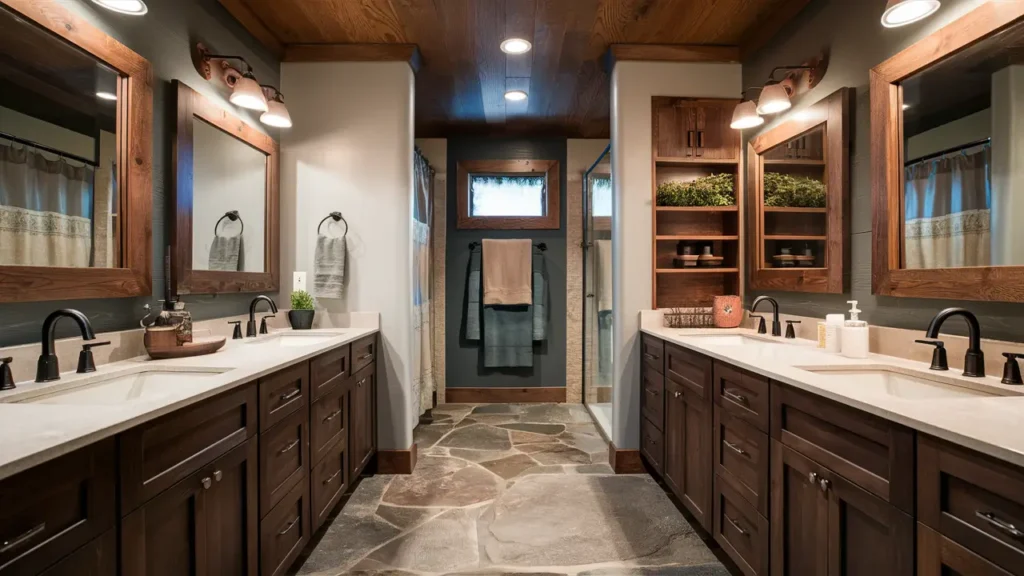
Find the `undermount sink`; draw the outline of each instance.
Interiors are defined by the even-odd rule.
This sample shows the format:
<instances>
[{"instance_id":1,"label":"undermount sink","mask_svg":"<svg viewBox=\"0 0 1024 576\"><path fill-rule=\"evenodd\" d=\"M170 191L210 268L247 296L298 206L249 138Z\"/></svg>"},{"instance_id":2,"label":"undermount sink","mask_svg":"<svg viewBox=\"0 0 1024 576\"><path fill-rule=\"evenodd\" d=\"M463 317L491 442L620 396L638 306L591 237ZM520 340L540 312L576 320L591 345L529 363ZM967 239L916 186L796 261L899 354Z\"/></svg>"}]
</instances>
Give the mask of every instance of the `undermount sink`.
<instances>
[{"instance_id":1,"label":"undermount sink","mask_svg":"<svg viewBox=\"0 0 1024 576\"><path fill-rule=\"evenodd\" d=\"M293 331L273 334L248 341L249 344L258 345L270 345L280 347L301 347L317 345L339 337L344 335L344 332L335 332L329 333Z\"/></svg>"},{"instance_id":2,"label":"undermount sink","mask_svg":"<svg viewBox=\"0 0 1024 576\"><path fill-rule=\"evenodd\" d=\"M1002 395L995 391L988 392L957 385L910 374L906 371L888 368L817 367L801 367L802 370L823 375L828 377L828 385L855 387L871 393L909 400L926 400L989 397Z\"/></svg>"},{"instance_id":3,"label":"undermount sink","mask_svg":"<svg viewBox=\"0 0 1024 576\"><path fill-rule=\"evenodd\" d=\"M780 344L776 342L773 342L762 339L733 334L726 334L722 335L688 336L687 340L695 344L717 346L740 346L755 345Z\"/></svg>"},{"instance_id":4,"label":"undermount sink","mask_svg":"<svg viewBox=\"0 0 1024 576\"><path fill-rule=\"evenodd\" d=\"M202 379L214 377L228 370L219 368L204 368L173 370L162 368L154 368L105 376L101 376L70 382L65 386L56 383L49 391L28 392L23 396L12 398L9 402L20 403L74 405L114 405L130 402L155 400L175 393L183 387Z\"/></svg>"}]
</instances>

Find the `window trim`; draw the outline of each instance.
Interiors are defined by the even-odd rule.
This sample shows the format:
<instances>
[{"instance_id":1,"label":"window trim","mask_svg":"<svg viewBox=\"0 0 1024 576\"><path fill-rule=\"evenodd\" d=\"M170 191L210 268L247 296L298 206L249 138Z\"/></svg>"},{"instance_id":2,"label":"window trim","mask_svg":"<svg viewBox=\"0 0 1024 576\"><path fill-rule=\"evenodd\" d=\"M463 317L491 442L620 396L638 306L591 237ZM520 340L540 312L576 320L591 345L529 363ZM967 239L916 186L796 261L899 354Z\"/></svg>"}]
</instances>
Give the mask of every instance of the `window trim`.
<instances>
[{"instance_id":1,"label":"window trim","mask_svg":"<svg viewBox=\"0 0 1024 576\"><path fill-rule=\"evenodd\" d=\"M457 206L458 210L457 229L484 229L555 230L560 229L560 179L559 162L555 160L527 159L529 160L488 160L462 161L457 163ZM470 216L469 179L474 174L495 175L499 176L546 175L545 211L543 216Z\"/></svg>"}]
</instances>

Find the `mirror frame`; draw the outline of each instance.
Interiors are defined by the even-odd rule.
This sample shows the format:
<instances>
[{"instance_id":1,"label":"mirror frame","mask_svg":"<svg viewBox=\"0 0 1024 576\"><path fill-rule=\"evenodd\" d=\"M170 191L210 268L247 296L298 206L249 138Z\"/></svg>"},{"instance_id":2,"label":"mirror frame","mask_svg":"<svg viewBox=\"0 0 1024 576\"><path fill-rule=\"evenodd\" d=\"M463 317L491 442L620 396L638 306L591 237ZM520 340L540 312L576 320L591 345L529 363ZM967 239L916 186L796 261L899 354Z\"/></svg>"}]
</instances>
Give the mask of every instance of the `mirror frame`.
<instances>
[{"instance_id":1,"label":"mirror frame","mask_svg":"<svg viewBox=\"0 0 1024 576\"><path fill-rule=\"evenodd\" d=\"M178 294L208 294L258 292L276 292L279 288L279 145L272 137L256 129L231 112L220 107L182 82L176 80L176 121L173 156L174 162L173 172L175 181L173 187L174 225L171 229L172 278ZM192 217L194 188L193 139L194 122L197 117L266 155L264 259L263 272L237 272L198 270L192 269Z\"/></svg>"},{"instance_id":2,"label":"mirror frame","mask_svg":"<svg viewBox=\"0 0 1024 576\"><path fill-rule=\"evenodd\" d=\"M152 69L148 61L71 11L56 0L0 0L0 4L101 61L119 73L116 126L117 148L117 178L122 220L119 240L122 257L121 268L85 268L18 266L0 266L0 302L22 302L148 296L152 294L152 124L153 120Z\"/></svg>"},{"instance_id":3,"label":"mirror frame","mask_svg":"<svg viewBox=\"0 0 1024 576\"><path fill-rule=\"evenodd\" d=\"M1014 302L1024 302L1024 266L998 266L928 269L902 269L903 227L904 162L902 114L903 92L900 82L1010 26L1020 23L1024 17L1024 1L985 3L875 67L870 72L872 183L873 220L872 225L872 293L884 296Z\"/></svg>"},{"instance_id":4,"label":"mirror frame","mask_svg":"<svg viewBox=\"0 0 1024 576\"><path fill-rule=\"evenodd\" d=\"M754 289L820 293L844 293L849 286L850 238L849 194L850 188L850 105L854 90L844 87L796 114L792 118L750 140L748 144L748 175L753 195L748 203L749 221L753 231L750 236L749 264L750 268L749 287ZM825 130L824 151L828 181L826 192L826 210L827 226L826 255L827 267L807 270L797 268L777 269L763 268L764 164L763 154L786 142L823 126Z\"/></svg>"}]
</instances>

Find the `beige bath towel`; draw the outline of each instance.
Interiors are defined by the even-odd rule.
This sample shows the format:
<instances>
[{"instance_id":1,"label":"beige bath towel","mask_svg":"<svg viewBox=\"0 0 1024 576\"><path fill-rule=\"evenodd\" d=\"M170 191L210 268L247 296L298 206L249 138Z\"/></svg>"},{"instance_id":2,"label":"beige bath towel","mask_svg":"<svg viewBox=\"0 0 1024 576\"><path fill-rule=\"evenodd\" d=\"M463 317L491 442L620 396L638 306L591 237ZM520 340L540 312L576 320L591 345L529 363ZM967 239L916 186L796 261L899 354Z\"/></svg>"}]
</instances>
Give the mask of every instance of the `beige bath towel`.
<instances>
[{"instance_id":1,"label":"beige bath towel","mask_svg":"<svg viewBox=\"0 0 1024 576\"><path fill-rule=\"evenodd\" d=\"M504 240L484 239L482 251L483 261L483 302L484 306L501 305L529 305L533 304L532 287L532 241L528 239Z\"/></svg>"},{"instance_id":2,"label":"beige bath towel","mask_svg":"<svg viewBox=\"0 0 1024 576\"><path fill-rule=\"evenodd\" d=\"M597 258L595 260L596 285L598 309L599 313L612 310L613 285L612 250L612 241L601 239L596 241Z\"/></svg>"}]
</instances>

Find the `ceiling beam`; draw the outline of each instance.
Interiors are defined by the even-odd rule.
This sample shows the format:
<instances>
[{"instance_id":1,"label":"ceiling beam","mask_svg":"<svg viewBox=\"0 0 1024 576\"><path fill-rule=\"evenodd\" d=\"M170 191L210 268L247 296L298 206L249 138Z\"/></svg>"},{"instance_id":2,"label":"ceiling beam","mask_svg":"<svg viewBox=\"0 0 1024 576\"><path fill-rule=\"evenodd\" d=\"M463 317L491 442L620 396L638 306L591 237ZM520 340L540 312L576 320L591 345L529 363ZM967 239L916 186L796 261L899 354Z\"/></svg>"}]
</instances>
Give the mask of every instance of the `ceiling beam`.
<instances>
[{"instance_id":1,"label":"ceiling beam","mask_svg":"<svg viewBox=\"0 0 1024 576\"><path fill-rule=\"evenodd\" d=\"M615 62L624 61L653 61L676 62L740 62L740 48L733 46L719 46L668 44L611 44L603 58L607 71L613 70Z\"/></svg>"},{"instance_id":2,"label":"ceiling beam","mask_svg":"<svg viewBox=\"0 0 1024 576\"><path fill-rule=\"evenodd\" d=\"M403 61L408 63L414 72L418 72L421 65L421 59L418 47L414 44L373 44L290 44L285 47L282 62L329 62L352 61Z\"/></svg>"},{"instance_id":3,"label":"ceiling beam","mask_svg":"<svg viewBox=\"0 0 1024 576\"><path fill-rule=\"evenodd\" d=\"M756 26L745 35L744 40L740 47L740 57L746 59L766 45L780 32L782 28L792 20L809 4L811 0L789 0L781 3L774 9L765 21ZM882 9L879 8L879 15Z\"/></svg>"},{"instance_id":4,"label":"ceiling beam","mask_svg":"<svg viewBox=\"0 0 1024 576\"><path fill-rule=\"evenodd\" d=\"M280 57L284 51L284 45L278 38L248 6L241 0L219 0L220 4L251 34L254 38L277 56Z\"/></svg>"}]
</instances>

